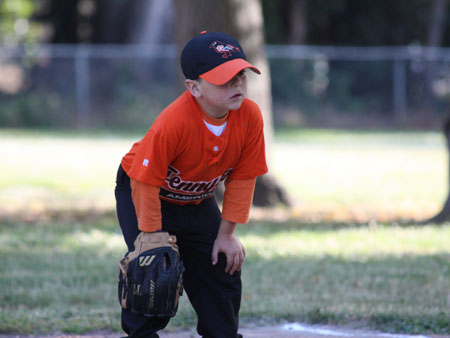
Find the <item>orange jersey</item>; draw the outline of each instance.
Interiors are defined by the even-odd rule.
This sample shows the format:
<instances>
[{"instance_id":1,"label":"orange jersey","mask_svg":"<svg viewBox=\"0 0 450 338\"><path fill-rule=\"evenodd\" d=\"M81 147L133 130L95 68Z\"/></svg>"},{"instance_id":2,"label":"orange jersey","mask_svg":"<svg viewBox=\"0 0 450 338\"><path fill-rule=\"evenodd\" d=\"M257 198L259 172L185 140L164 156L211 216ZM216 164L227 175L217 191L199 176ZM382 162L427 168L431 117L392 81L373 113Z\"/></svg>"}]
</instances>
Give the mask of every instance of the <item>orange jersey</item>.
<instances>
[{"instance_id":1,"label":"orange jersey","mask_svg":"<svg viewBox=\"0 0 450 338\"><path fill-rule=\"evenodd\" d=\"M131 149L123 158L121 163L123 168L131 178L154 186L161 187L160 197L168 201L181 204L190 203L197 203L206 198L212 197L219 182L228 179L245 180L254 178L267 172L263 131L263 121L259 107L249 99L245 99L239 109L229 113L226 128L220 136L214 135L205 125L202 114L205 114L190 93L186 91L160 114L146 134L143 139L133 145Z\"/></svg>"}]
</instances>

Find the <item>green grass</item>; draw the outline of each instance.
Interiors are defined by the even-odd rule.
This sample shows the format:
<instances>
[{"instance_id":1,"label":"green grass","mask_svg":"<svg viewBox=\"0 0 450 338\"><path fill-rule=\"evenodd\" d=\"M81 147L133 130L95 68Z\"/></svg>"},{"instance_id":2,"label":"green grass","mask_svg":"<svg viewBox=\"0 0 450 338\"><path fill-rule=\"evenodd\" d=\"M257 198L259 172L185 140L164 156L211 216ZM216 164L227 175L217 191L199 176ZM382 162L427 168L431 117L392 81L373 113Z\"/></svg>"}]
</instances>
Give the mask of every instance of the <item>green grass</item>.
<instances>
[{"instance_id":1,"label":"green grass","mask_svg":"<svg viewBox=\"0 0 450 338\"><path fill-rule=\"evenodd\" d=\"M450 273L450 251L448 247L450 228L429 226L420 228L391 226L333 228L322 225L303 226L294 221L282 225L266 224L251 224L242 235L249 256L244 274L246 285L252 286L245 296L247 301L242 312L250 317L264 317L305 321L319 323L343 324L357 322L379 329L415 333L430 331L445 333L450 333L449 307Z\"/></svg>"},{"instance_id":2,"label":"green grass","mask_svg":"<svg viewBox=\"0 0 450 338\"><path fill-rule=\"evenodd\" d=\"M295 200L295 205L282 222L271 216L263 222L256 209L251 224L239 226L239 234L248 252L243 272L244 291L241 314L242 323L293 321L364 326L392 332L450 334L450 224L419 227L398 225L405 219L425 219L438 211L447 194L447 155L443 137L433 132L350 132L324 130L289 130L277 133L271 156L270 168ZM79 333L96 330L120 330L120 313L116 293L116 263L125 250L113 212L114 204L113 194L115 174L120 158L141 135L48 132L0 130L0 239L0 332L36 333L57 331ZM195 315L184 295L177 316L171 321L170 328L195 326Z\"/></svg>"},{"instance_id":3,"label":"green grass","mask_svg":"<svg viewBox=\"0 0 450 338\"><path fill-rule=\"evenodd\" d=\"M321 130L295 130L282 132L276 135L271 160L271 169L296 200L295 214L299 216L333 220L349 220L366 221L373 219L388 221L403 219L425 219L436 213L441 207L448 191L447 152L443 135L433 132L353 132Z\"/></svg>"},{"instance_id":4,"label":"green grass","mask_svg":"<svg viewBox=\"0 0 450 338\"><path fill-rule=\"evenodd\" d=\"M292 321L364 326L394 332L449 334L450 251L448 245L450 226L405 227L379 225L374 227L362 226L333 226L329 224L310 225L296 221L279 223L267 222L253 222L239 228L239 235L246 247L247 257L243 272L244 289L241 315L242 323ZM116 264L125 249L115 219L101 218L89 223L46 223L38 225L4 223L0 225L0 256L0 332L39 333L58 331L76 333L98 330L120 330L119 306L116 296ZM195 315L183 295L179 313L171 322L170 328L189 327L195 325Z\"/></svg>"},{"instance_id":5,"label":"green grass","mask_svg":"<svg viewBox=\"0 0 450 338\"><path fill-rule=\"evenodd\" d=\"M270 157L270 170L281 181L295 201L292 215L310 219L367 221L373 219L388 221L403 219L423 219L431 216L439 210L447 195L447 154L443 136L435 132L350 132L327 130L286 130L277 132ZM0 162L0 210L22 214L25 209L31 212L41 212L50 208L61 209L86 208L111 209L114 204L112 192L117 168L122 156L141 135L96 133L79 134L75 133L0 130L0 156L6 160Z\"/></svg>"}]
</instances>

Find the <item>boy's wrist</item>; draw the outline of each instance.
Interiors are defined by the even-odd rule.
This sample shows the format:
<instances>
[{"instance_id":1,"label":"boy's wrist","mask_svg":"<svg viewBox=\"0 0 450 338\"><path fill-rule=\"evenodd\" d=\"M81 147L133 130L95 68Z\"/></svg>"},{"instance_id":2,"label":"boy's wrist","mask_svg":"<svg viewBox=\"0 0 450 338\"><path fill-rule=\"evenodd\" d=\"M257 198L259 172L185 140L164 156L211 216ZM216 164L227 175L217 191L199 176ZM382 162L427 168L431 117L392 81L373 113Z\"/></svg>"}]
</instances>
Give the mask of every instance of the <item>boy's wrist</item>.
<instances>
[{"instance_id":1,"label":"boy's wrist","mask_svg":"<svg viewBox=\"0 0 450 338\"><path fill-rule=\"evenodd\" d=\"M218 233L218 235L230 236L234 235L237 223L222 219L220 225Z\"/></svg>"}]
</instances>

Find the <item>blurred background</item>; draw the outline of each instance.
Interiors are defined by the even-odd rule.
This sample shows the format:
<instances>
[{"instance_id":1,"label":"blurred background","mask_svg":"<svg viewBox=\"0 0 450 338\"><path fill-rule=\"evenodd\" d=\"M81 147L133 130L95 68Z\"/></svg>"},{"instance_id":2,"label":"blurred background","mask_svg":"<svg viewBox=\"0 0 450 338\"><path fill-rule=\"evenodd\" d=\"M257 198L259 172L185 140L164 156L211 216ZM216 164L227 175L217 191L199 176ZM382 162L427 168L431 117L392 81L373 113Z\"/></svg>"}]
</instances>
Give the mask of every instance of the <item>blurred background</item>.
<instances>
[{"instance_id":1,"label":"blurred background","mask_svg":"<svg viewBox=\"0 0 450 338\"><path fill-rule=\"evenodd\" d=\"M274 112L273 119L275 127L410 128L438 128L443 118L447 115L450 90L449 36L445 34L449 25L447 0L379 0L367 2L352 0L325 1L291 0L281 1L261 0L263 31L270 70ZM177 40L177 32L200 21L194 16L187 24L176 12L180 0L136 0L129 2L118 0L1 0L0 5L0 125L4 127L104 127L139 128L153 117L180 92ZM199 1L187 1L198 17L203 15ZM244 27L250 17L260 13L250 12L237 25Z\"/></svg>"},{"instance_id":2,"label":"blurred background","mask_svg":"<svg viewBox=\"0 0 450 338\"><path fill-rule=\"evenodd\" d=\"M0 192L4 207L15 204L14 210L30 209L29 205L55 206L68 196L50 202L41 196L70 195L68 205L77 200L92 206L92 201L113 207L112 194L115 167L132 142L142 136L162 109L184 90L178 58L180 50L191 37L203 30L221 30L238 37L251 62L264 70L261 77L249 75L251 96L261 107L264 115L271 172L257 187L255 206L296 205L296 216L318 209L322 218L324 214L365 215L361 220L376 219L387 213L392 218L424 219L437 213L443 205L447 191L446 137L442 132L449 115L450 85L450 38L450 9L446 0L377 0L369 1L347 0L253 0L249 1L159 0L0 0L0 125L3 135L3 181ZM105 138L75 148L76 158L66 152L68 140L54 139L36 149L38 136L60 137L64 135L130 136L113 149L94 149L101 144L106 148ZM90 194L74 191L76 187L90 186ZM80 183L90 176L99 186ZM23 169L31 160L35 169L30 172Z\"/></svg>"}]
</instances>

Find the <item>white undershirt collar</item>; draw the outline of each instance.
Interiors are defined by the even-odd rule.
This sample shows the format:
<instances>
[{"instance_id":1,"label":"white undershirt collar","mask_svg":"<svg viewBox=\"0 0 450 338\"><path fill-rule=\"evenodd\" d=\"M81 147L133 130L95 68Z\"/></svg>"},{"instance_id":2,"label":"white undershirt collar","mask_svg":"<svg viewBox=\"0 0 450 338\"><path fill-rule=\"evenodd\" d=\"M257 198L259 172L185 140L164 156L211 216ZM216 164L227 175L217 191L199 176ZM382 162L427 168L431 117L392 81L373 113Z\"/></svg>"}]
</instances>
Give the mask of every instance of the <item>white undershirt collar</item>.
<instances>
[{"instance_id":1,"label":"white undershirt collar","mask_svg":"<svg viewBox=\"0 0 450 338\"><path fill-rule=\"evenodd\" d=\"M206 120L203 120L206 126L214 135L219 136L223 133L226 127L227 123L227 121L225 121L225 123L219 126L208 123Z\"/></svg>"}]
</instances>

